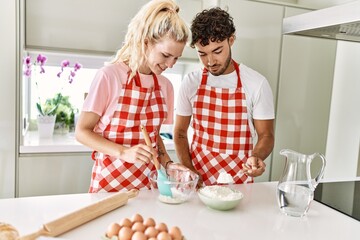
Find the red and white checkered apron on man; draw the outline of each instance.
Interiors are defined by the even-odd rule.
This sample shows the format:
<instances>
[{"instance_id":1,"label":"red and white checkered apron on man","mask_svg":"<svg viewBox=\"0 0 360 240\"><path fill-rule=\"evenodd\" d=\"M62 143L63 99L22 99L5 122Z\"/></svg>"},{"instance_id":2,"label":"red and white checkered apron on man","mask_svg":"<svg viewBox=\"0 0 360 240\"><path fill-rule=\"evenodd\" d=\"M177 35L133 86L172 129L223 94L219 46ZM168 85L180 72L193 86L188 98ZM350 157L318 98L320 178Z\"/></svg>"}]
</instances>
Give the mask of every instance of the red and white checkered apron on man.
<instances>
[{"instance_id":1,"label":"red and white checkered apron on man","mask_svg":"<svg viewBox=\"0 0 360 240\"><path fill-rule=\"evenodd\" d=\"M233 62L238 78L237 88L216 88L207 85L208 71L204 69L201 83L197 91L197 96L194 103L193 110L193 119L192 124L194 131L194 135L191 147L191 151L192 161L196 170L201 174L204 185L212 185L217 183L217 179L221 171L225 171L233 176L236 184L243 183L253 182L253 178L241 173L242 165L251 154L253 146L250 128L248 123L246 97L241 83L239 66L234 60Z\"/></svg>"},{"instance_id":2,"label":"red and white checkered apron on man","mask_svg":"<svg viewBox=\"0 0 360 240\"><path fill-rule=\"evenodd\" d=\"M160 90L157 78L153 74L154 84L154 88L142 88L138 72L134 78L129 81L122 87L117 106L110 123L103 132L103 136L108 139L119 144L130 147L141 143L146 144L143 136L139 128L140 125L145 126L154 148L156 148L156 137L161 125L167 116L167 109L164 98ZM129 163L119 159L93 151L93 157L95 163L93 167L90 188L89 192L94 192L105 191L110 192L133 189L150 188L148 177L149 172L155 170L155 165L151 162L147 164Z\"/></svg>"}]
</instances>

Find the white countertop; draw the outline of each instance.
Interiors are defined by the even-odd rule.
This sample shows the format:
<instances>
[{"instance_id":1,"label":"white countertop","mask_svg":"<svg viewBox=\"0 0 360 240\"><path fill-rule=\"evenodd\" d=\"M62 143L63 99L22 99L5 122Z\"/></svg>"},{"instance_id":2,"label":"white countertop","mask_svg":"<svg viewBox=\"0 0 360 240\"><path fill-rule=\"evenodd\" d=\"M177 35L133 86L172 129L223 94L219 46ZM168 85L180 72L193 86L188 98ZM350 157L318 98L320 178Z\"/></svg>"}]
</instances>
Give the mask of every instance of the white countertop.
<instances>
[{"instance_id":1,"label":"white countertop","mask_svg":"<svg viewBox=\"0 0 360 240\"><path fill-rule=\"evenodd\" d=\"M62 235L61 239L75 240L84 239L100 239L110 223L118 221L126 217L131 218L135 213L139 213L145 218L152 217L157 222L163 222L170 226L179 226L187 240L222 240L255 239L298 240L311 239L323 240L340 239L360 239L360 222L326 206L315 201L312 202L308 213L305 217L299 218L287 216L280 213L276 200L276 182L259 183L238 185L234 186L244 193L244 197L236 209L228 211L218 211L207 208L196 195L188 202L178 205L170 205L159 202L148 190L141 191L137 197L129 200L127 204L86 224L68 232ZM104 198L113 193L103 193L99 194L78 194L8 199L0 199L0 221L9 223L16 227L22 235L28 234L38 230L41 225L77 209Z\"/></svg>"}]
</instances>

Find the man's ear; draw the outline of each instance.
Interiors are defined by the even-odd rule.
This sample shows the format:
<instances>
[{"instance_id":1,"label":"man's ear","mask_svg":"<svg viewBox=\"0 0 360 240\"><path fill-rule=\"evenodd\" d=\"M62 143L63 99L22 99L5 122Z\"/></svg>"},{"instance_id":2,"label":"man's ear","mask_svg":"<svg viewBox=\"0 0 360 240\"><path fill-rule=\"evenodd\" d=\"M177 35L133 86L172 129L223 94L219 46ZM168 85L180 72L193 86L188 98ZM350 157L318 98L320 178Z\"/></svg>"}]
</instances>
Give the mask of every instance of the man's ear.
<instances>
[{"instance_id":1,"label":"man's ear","mask_svg":"<svg viewBox=\"0 0 360 240\"><path fill-rule=\"evenodd\" d=\"M229 37L229 43L231 47L235 41L236 37L237 36L233 35Z\"/></svg>"}]
</instances>

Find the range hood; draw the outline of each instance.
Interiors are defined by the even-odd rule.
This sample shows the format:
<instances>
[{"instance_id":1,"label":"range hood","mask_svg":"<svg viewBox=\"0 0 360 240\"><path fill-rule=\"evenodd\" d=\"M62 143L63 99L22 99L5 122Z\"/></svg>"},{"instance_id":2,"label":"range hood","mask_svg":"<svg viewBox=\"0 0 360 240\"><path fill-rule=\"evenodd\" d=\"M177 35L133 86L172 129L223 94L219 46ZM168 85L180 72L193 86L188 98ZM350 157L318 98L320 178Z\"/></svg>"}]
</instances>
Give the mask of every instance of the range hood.
<instances>
[{"instance_id":1,"label":"range hood","mask_svg":"<svg viewBox=\"0 0 360 240\"><path fill-rule=\"evenodd\" d=\"M360 0L353 2L310 12L285 18L283 21L283 34L289 34L307 36L340 40L360 42Z\"/></svg>"}]
</instances>

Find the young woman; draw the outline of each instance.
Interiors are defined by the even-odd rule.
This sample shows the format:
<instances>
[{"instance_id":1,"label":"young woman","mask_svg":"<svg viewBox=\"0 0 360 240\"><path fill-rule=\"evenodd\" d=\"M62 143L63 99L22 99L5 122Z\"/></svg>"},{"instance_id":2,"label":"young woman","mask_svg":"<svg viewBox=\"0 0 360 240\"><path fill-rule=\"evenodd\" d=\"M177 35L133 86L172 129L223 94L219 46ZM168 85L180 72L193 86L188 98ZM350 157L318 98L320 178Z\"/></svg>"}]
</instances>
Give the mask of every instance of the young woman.
<instances>
[{"instance_id":1,"label":"young woman","mask_svg":"<svg viewBox=\"0 0 360 240\"><path fill-rule=\"evenodd\" d=\"M173 0L152 0L141 8L129 24L124 44L118 51L115 58L97 72L84 103L83 108L76 127L76 139L83 144L94 149L92 156L94 161L89 192L106 191L110 192L123 190L149 188L148 173L155 169L152 159L153 155L158 158L164 167L179 168L186 168L182 165L173 163L167 153L159 133L162 123L171 124L173 120L174 101L173 96L173 88L169 80L160 74L168 68L172 67L181 55L189 35L189 31L185 23L178 15L179 8ZM147 146L140 129L140 124L145 127L153 144L152 148Z\"/></svg>"}]
</instances>

